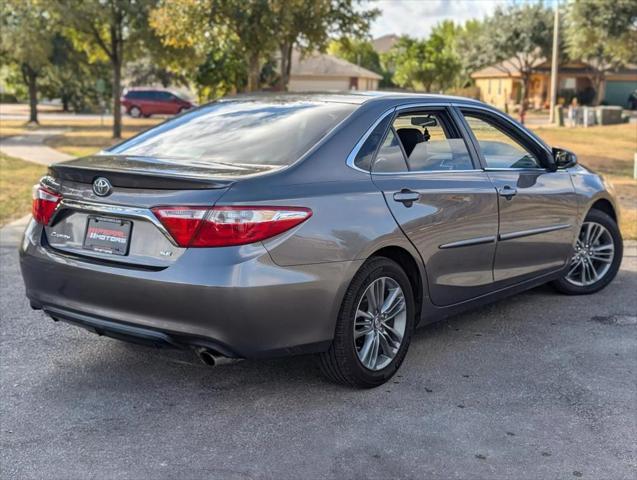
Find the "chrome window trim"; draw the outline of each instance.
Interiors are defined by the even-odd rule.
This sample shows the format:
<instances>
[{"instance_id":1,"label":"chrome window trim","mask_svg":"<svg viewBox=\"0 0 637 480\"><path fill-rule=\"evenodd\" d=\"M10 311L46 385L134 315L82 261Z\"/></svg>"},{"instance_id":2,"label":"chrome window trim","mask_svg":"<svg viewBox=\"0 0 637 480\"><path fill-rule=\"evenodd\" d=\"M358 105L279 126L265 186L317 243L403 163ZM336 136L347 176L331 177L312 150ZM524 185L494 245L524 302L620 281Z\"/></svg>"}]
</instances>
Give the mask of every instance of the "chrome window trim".
<instances>
[{"instance_id":1,"label":"chrome window trim","mask_svg":"<svg viewBox=\"0 0 637 480\"><path fill-rule=\"evenodd\" d=\"M516 167L515 168L497 167L489 167L484 169L487 172L517 171L544 172L551 172L547 168L537 167L520 168Z\"/></svg>"},{"instance_id":2,"label":"chrome window trim","mask_svg":"<svg viewBox=\"0 0 637 480\"><path fill-rule=\"evenodd\" d=\"M392 172L371 172L372 175L421 175L430 174L453 173L462 173L481 172L485 171L481 169L465 169L463 170L438 170L416 171ZM370 173L369 171L365 173Z\"/></svg>"},{"instance_id":3,"label":"chrome window trim","mask_svg":"<svg viewBox=\"0 0 637 480\"><path fill-rule=\"evenodd\" d=\"M170 234L153 213L149 209L136 207L97 203L63 198L55 212L50 224L52 224L62 211L66 209L89 213L119 216L129 218L133 218L150 222L168 239L173 246L179 247Z\"/></svg>"}]
</instances>

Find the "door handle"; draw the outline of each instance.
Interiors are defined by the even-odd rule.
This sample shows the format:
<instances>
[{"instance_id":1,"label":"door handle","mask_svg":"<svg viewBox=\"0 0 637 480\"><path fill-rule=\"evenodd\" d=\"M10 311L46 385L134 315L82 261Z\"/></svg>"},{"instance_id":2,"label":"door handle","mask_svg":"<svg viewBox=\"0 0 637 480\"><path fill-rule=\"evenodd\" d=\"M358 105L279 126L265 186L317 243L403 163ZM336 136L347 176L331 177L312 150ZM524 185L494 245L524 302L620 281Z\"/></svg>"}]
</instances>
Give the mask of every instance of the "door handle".
<instances>
[{"instance_id":1,"label":"door handle","mask_svg":"<svg viewBox=\"0 0 637 480\"><path fill-rule=\"evenodd\" d=\"M414 201L418 201L420 197L420 193L407 189L402 189L401 191L393 194L393 198L395 201L403 203L407 207L411 207Z\"/></svg>"},{"instance_id":2,"label":"door handle","mask_svg":"<svg viewBox=\"0 0 637 480\"><path fill-rule=\"evenodd\" d=\"M498 193L499 195L504 197L508 200L511 200L513 196L517 195L517 189L508 185L506 185L498 189Z\"/></svg>"}]
</instances>

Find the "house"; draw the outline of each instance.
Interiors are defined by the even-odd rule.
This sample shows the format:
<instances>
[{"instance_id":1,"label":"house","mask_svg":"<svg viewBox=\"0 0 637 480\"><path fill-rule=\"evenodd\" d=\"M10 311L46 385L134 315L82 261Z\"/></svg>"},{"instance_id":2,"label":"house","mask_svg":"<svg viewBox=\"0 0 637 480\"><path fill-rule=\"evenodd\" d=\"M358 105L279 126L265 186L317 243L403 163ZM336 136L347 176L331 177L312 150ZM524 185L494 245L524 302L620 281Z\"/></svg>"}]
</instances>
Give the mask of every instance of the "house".
<instances>
[{"instance_id":1,"label":"house","mask_svg":"<svg viewBox=\"0 0 637 480\"><path fill-rule=\"evenodd\" d=\"M297 51L293 52L288 90L297 92L320 91L371 90L377 90L381 76L371 71L331 55L319 53L314 53L303 56Z\"/></svg>"},{"instance_id":2,"label":"house","mask_svg":"<svg viewBox=\"0 0 637 480\"><path fill-rule=\"evenodd\" d=\"M516 63L508 60L499 63L474 72L471 76L479 90L481 100L503 109L520 104L522 92L522 77ZM570 62L559 66L557 98L569 103L575 96L581 104L589 104L595 99L595 90L590 77L591 71L588 65L582 62ZM617 71L608 73L601 87L603 94L603 104L627 106L629 94L637 88L637 66L631 65ZM528 99L532 108L545 108L549 106L551 62L540 58L533 67L530 81Z\"/></svg>"}]
</instances>

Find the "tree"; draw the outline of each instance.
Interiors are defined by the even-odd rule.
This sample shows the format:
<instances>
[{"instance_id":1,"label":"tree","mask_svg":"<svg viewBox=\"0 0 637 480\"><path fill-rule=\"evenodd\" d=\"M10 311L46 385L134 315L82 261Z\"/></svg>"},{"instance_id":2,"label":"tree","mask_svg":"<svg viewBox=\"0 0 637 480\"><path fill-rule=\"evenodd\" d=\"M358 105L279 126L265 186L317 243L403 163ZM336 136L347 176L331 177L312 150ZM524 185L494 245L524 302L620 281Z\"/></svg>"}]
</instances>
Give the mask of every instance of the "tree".
<instances>
[{"instance_id":1,"label":"tree","mask_svg":"<svg viewBox=\"0 0 637 480\"><path fill-rule=\"evenodd\" d=\"M452 21L446 20L436 25L432 30L430 36L427 41L428 47L431 53L430 62L434 65L436 72L436 84L437 88L443 91L453 86L457 86L459 76L462 69L462 65L461 60L457 51L457 41L461 28L455 25Z\"/></svg>"},{"instance_id":2,"label":"tree","mask_svg":"<svg viewBox=\"0 0 637 480\"><path fill-rule=\"evenodd\" d=\"M451 22L437 26L432 32L432 36L425 40L420 40L405 36L401 37L391 50L383 58L384 63L394 69L393 82L401 87L430 92L434 90L445 90L453 85L461 69L460 59L455 51L453 36L450 29L455 31L455 26Z\"/></svg>"},{"instance_id":3,"label":"tree","mask_svg":"<svg viewBox=\"0 0 637 480\"><path fill-rule=\"evenodd\" d=\"M328 45L330 38L335 35L339 35L344 38L351 37L352 41L367 34L371 23L380 13L379 9L363 10L356 8L360 0L272 0L272 6L274 15L273 32L278 41L278 46L281 62L279 88L284 91L288 86L293 52L296 47L303 53L310 52L314 50L324 50Z\"/></svg>"},{"instance_id":4,"label":"tree","mask_svg":"<svg viewBox=\"0 0 637 480\"><path fill-rule=\"evenodd\" d=\"M534 69L550 55L552 44L552 37L549 33L552 31L553 17L552 11L541 4L525 4L512 4L505 8L497 8L493 16L487 19L485 27L489 35L490 40L487 45L490 50L487 56L491 57L491 64L506 61L505 64L499 63L501 69L507 73L511 73L508 69L506 63L511 65L520 72L522 85L522 112L525 112L529 90L531 75Z\"/></svg>"},{"instance_id":5,"label":"tree","mask_svg":"<svg viewBox=\"0 0 637 480\"><path fill-rule=\"evenodd\" d=\"M61 98L63 110L68 112L71 108L76 112L99 109L111 95L105 95L106 88L100 89L100 82L109 77L109 65L105 62L90 62L85 52L76 49L70 40L57 31L53 36L51 43L50 65L47 69L41 87L43 94L50 98Z\"/></svg>"},{"instance_id":6,"label":"tree","mask_svg":"<svg viewBox=\"0 0 637 480\"><path fill-rule=\"evenodd\" d=\"M68 27L65 32L77 47L84 50L94 60L107 59L111 66L112 72L112 78L113 138L121 138L122 123L120 98L122 87L122 68L126 60L131 58L135 49L142 41L143 37L147 30L149 8L154 4L154 0L84 0L80 2L72 0L55 0L58 13Z\"/></svg>"},{"instance_id":7,"label":"tree","mask_svg":"<svg viewBox=\"0 0 637 480\"><path fill-rule=\"evenodd\" d=\"M637 61L637 2L629 0L622 0L610 3L602 0L576 0L569 5L568 10L566 37L567 50L571 58L580 59L587 63L591 71L590 78L595 90L595 105L601 101L603 92L602 85L606 74L626 64Z\"/></svg>"},{"instance_id":8,"label":"tree","mask_svg":"<svg viewBox=\"0 0 637 480\"><path fill-rule=\"evenodd\" d=\"M53 31L51 27L51 14L44 1L36 0L6 0L1 4L0 17L0 25L2 29L2 34L0 38L0 57L17 66L28 91L30 109L29 122L38 123L37 105L38 101L38 79L42 77L49 63L52 50Z\"/></svg>"},{"instance_id":9,"label":"tree","mask_svg":"<svg viewBox=\"0 0 637 480\"><path fill-rule=\"evenodd\" d=\"M285 89L289 81L292 53L296 47L302 51L321 50L325 48L331 36L337 32L359 34L368 30L370 21L379 13L375 10L359 11L356 0L204 0L196 2L189 0L163 0L151 16L151 24L167 45L195 48L203 62L217 64L218 60L236 67L243 63L246 73L245 88L251 92L261 87L261 75L263 66L272 60L273 53L279 51L281 65L278 88ZM242 78L234 68L225 77L223 72L214 73L208 68L204 68L207 79L217 78L220 84L227 84L232 78L239 82L236 86L239 92L243 86ZM241 56L241 61L237 62L237 55Z\"/></svg>"},{"instance_id":10,"label":"tree","mask_svg":"<svg viewBox=\"0 0 637 480\"><path fill-rule=\"evenodd\" d=\"M429 60L433 55L426 41L422 40L418 40L408 36L401 36L396 43L388 53L385 60L388 64L394 65L395 69L392 80L398 86L409 89L430 91L435 80L436 74L434 65Z\"/></svg>"},{"instance_id":11,"label":"tree","mask_svg":"<svg viewBox=\"0 0 637 480\"><path fill-rule=\"evenodd\" d=\"M370 41L351 37L342 37L337 40L332 41L329 45L327 51L330 54L367 69L382 75L383 71L380 60L380 56Z\"/></svg>"},{"instance_id":12,"label":"tree","mask_svg":"<svg viewBox=\"0 0 637 480\"><path fill-rule=\"evenodd\" d=\"M461 71L458 79L460 86L467 86L471 81L470 74L496 61L490 46L491 41L489 35L490 33L487 27L487 22L475 19L471 19L466 21L462 27L458 32L455 42L458 55L461 65Z\"/></svg>"},{"instance_id":13,"label":"tree","mask_svg":"<svg viewBox=\"0 0 637 480\"><path fill-rule=\"evenodd\" d=\"M167 45L193 48L208 61L215 59L223 58L228 50L233 50L241 56L247 71L247 91L256 91L260 85L261 61L277 47L274 32L274 16L268 0L204 0L197 2L189 0L163 0L151 15L151 24ZM205 46L207 51L200 51L199 45Z\"/></svg>"}]
</instances>

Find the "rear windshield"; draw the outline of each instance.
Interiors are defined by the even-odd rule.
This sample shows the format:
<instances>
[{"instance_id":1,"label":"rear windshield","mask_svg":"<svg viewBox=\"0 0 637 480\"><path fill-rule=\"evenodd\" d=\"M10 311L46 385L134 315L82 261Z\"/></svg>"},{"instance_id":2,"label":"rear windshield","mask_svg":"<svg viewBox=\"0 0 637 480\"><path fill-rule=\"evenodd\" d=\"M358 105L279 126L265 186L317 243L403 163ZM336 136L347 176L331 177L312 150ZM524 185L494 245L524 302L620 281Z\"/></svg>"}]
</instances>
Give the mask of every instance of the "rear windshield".
<instances>
[{"instance_id":1,"label":"rear windshield","mask_svg":"<svg viewBox=\"0 0 637 480\"><path fill-rule=\"evenodd\" d=\"M171 160L183 159L189 163L208 163L280 166L289 165L299 158L355 109L357 105L305 101L276 103L241 101L230 101L211 104L180 116L110 149L106 153L148 157Z\"/></svg>"}]
</instances>

